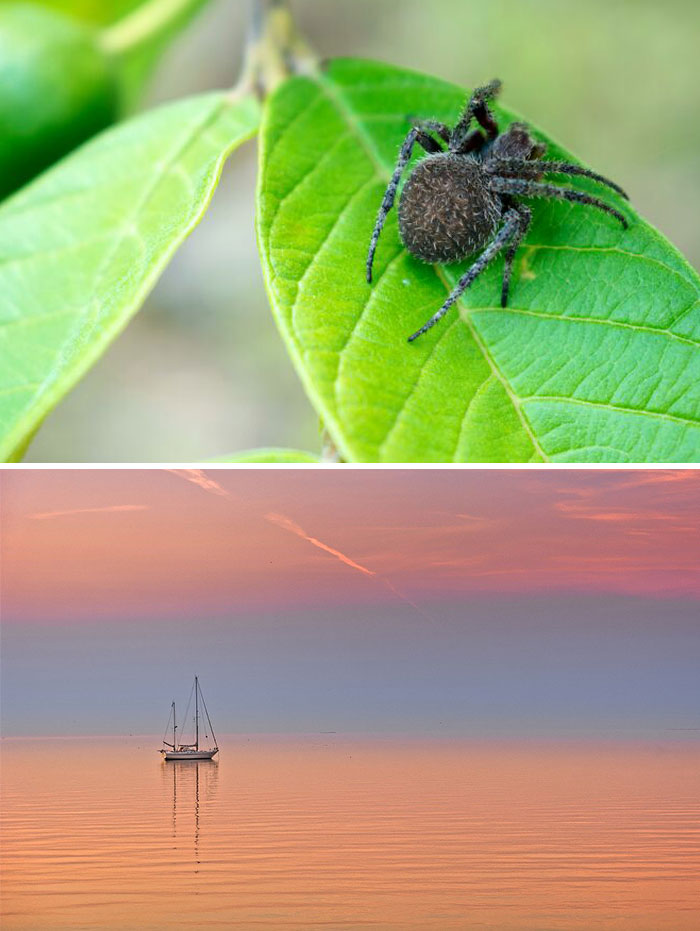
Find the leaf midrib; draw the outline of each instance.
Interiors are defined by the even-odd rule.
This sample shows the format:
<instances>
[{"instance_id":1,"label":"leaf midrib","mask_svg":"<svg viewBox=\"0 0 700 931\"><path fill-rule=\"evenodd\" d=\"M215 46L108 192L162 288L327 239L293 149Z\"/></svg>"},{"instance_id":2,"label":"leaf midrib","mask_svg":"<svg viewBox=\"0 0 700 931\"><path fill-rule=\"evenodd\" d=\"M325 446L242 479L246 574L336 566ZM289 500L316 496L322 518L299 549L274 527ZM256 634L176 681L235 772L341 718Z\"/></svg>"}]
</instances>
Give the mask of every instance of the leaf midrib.
<instances>
[{"instance_id":1,"label":"leaf midrib","mask_svg":"<svg viewBox=\"0 0 700 931\"><path fill-rule=\"evenodd\" d=\"M460 309L459 316L467 325L471 334L472 338L482 354L493 374L501 384L513 407L537 455L541 456L543 461L550 462L549 458L541 447L532 427L521 406L521 399L513 389L509 382L503 374L488 350L469 313L462 313ZM438 266L433 266L434 271L449 293L452 289L444 276L444 271ZM464 304L459 299L457 308L465 308Z\"/></svg>"}]
</instances>

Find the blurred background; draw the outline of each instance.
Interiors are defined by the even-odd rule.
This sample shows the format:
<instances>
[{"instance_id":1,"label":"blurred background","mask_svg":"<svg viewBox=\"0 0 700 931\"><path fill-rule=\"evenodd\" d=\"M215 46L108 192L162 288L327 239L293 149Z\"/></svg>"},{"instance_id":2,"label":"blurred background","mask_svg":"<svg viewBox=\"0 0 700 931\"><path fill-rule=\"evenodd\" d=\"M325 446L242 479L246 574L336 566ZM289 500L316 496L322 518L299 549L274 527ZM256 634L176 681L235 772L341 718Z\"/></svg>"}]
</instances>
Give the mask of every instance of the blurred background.
<instances>
[{"instance_id":1,"label":"blurred background","mask_svg":"<svg viewBox=\"0 0 700 931\"><path fill-rule=\"evenodd\" d=\"M504 80L503 100L595 168L624 185L637 208L700 267L700 3L693 0L473 0L297 0L292 4L302 31L321 56L368 56L419 70L471 87L497 75ZM78 387L46 421L29 450L27 461L196 461L268 445L320 449L318 421L303 392L276 331L263 289L254 236L256 143L242 147L227 166L209 212L166 271L142 311ZM239 70L248 13L248 0L212 0L164 54L141 102L140 109L195 92L234 84ZM71 9L99 22L105 8L99 0L49 0L52 6ZM124 10L138 5L132 0L119 0Z\"/></svg>"}]
</instances>

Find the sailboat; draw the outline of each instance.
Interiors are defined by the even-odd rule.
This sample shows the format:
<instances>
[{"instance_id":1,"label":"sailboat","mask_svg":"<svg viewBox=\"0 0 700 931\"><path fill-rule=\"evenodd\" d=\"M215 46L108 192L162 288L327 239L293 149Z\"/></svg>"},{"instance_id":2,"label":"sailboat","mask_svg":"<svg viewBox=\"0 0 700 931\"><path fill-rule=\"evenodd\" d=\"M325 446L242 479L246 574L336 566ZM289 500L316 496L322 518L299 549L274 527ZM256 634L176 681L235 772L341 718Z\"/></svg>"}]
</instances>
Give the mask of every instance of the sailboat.
<instances>
[{"instance_id":1,"label":"sailboat","mask_svg":"<svg viewBox=\"0 0 700 931\"><path fill-rule=\"evenodd\" d=\"M194 719L195 729L194 734L195 738L193 744L186 744L178 741L175 702L172 702L170 715L165 733L170 734L170 726L172 720L172 744L163 738L163 747L160 751L166 761L188 761L211 760L218 752L218 748L208 712L197 676L194 681L195 713ZM214 746L207 749L200 748L200 700L208 726L205 730L205 736L210 737Z\"/></svg>"}]
</instances>

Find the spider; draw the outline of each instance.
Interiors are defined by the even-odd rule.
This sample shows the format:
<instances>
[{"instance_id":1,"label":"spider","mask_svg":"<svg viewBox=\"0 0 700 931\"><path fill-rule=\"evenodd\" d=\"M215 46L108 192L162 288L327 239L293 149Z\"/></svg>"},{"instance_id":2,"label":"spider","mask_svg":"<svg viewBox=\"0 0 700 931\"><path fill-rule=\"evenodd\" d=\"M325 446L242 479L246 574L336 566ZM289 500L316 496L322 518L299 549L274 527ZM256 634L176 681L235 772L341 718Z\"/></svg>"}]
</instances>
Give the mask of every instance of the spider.
<instances>
[{"instance_id":1,"label":"spider","mask_svg":"<svg viewBox=\"0 0 700 931\"><path fill-rule=\"evenodd\" d=\"M414 168L403 187L398 208L399 230L403 244L409 252L428 263L454 263L483 248L483 252L462 276L442 306L408 341L413 341L435 325L500 251L507 247L500 305L506 307L514 256L531 223L532 210L518 199L522 197L546 197L592 206L615 217L626 230L629 224L621 213L603 201L584 192L541 181L546 174L581 175L607 186L627 199L625 192L617 184L583 167L560 161L545 161L546 144L534 141L525 123L514 123L502 134L488 104L500 92L501 82L497 79L473 93L453 130L435 120L415 120L401 147L396 166L383 198L371 238L366 267L367 282L371 283L373 261L378 239L394 201L401 176L409 161L416 141L428 153ZM469 129L474 119L482 129Z\"/></svg>"}]
</instances>

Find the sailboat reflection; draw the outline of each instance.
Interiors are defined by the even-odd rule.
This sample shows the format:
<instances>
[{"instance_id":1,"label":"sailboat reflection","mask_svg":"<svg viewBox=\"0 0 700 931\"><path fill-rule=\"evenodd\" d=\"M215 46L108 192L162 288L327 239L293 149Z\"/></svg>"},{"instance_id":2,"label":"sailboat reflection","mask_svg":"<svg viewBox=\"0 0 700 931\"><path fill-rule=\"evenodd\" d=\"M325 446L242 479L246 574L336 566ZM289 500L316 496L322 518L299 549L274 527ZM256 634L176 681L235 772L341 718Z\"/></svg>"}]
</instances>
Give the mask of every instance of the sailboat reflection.
<instances>
[{"instance_id":1,"label":"sailboat reflection","mask_svg":"<svg viewBox=\"0 0 700 931\"><path fill-rule=\"evenodd\" d=\"M193 833L193 845L195 873L200 863L199 848L201 829L206 822L206 814L215 797L218 784L218 762L214 760L180 762L174 761L162 767L163 786L170 785L172 789L172 836L174 840L182 839Z\"/></svg>"}]
</instances>

